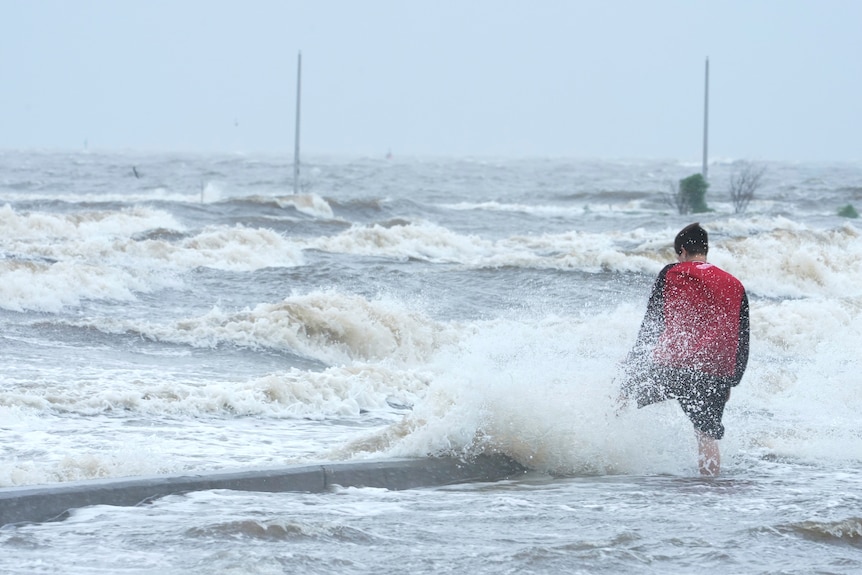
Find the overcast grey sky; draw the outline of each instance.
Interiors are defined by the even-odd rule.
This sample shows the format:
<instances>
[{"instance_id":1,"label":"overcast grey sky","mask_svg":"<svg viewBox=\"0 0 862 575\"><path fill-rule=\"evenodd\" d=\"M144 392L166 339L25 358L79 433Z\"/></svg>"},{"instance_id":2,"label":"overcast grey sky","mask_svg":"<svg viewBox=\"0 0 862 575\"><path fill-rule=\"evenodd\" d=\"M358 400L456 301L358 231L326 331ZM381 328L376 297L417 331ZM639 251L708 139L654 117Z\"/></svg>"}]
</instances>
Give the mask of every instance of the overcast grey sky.
<instances>
[{"instance_id":1,"label":"overcast grey sky","mask_svg":"<svg viewBox=\"0 0 862 575\"><path fill-rule=\"evenodd\" d=\"M662 158L698 161L701 155L704 61L710 57L710 157L761 160L862 160L862 1L850 0L523 0L0 0L0 149L106 149L160 151L292 153L297 52L303 54L302 145L304 154L447 156L564 156L584 158Z\"/></svg>"}]
</instances>

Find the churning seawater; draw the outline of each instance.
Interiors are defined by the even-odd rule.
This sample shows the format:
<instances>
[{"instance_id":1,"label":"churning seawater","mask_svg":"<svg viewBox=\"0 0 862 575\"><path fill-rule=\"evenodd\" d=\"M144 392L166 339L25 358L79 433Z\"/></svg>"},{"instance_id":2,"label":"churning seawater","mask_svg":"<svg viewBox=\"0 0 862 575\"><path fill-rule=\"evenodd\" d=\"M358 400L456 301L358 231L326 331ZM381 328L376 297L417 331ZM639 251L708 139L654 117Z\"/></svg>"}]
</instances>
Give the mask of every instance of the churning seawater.
<instances>
[{"instance_id":1,"label":"churning seawater","mask_svg":"<svg viewBox=\"0 0 862 575\"><path fill-rule=\"evenodd\" d=\"M735 162L710 166L709 213L680 217L667 201L669 183L698 171L698 166L671 161L313 158L303 167L302 190L294 194L291 164L277 157L117 153L2 152L0 161L0 487L107 477L238 469L331 460L503 452L533 470L519 480L404 491L347 488L323 494L204 492L173 496L134 508L99 506L80 509L63 521L0 527L0 571L7 573L705 573L858 573L862 568L862 385L862 237L858 221L837 216L841 206L862 204L862 164L768 164L764 183L745 213L736 214L727 192ZM678 229L697 219L711 234L710 260L742 279L751 298L752 350L748 372L726 408L722 477L698 478L692 428L674 403L615 413L617 367L635 338L655 273L673 258L671 241Z\"/></svg>"}]
</instances>

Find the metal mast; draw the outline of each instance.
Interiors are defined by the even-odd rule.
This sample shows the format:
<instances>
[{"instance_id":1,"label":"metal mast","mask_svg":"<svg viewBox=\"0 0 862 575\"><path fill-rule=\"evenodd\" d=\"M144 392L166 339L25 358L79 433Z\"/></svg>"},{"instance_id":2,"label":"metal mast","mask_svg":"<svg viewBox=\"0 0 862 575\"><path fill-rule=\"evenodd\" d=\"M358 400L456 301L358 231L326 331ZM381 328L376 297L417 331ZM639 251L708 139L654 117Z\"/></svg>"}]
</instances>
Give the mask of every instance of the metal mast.
<instances>
[{"instance_id":1,"label":"metal mast","mask_svg":"<svg viewBox=\"0 0 862 575\"><path fill-rule=\"evenodd\" d=\"M703 154L702 175L705 181L708 179L708 118L709 96L709 60L707 56L705 67L705 81L704 104L704 117L703 140Z\"/></svg>"},{"instance_id":2,"label":"metal mast","mask_svg":"<svg viewBox=\"0 0 862 575\"><path fill-rule=\"evenodd\" d=\"M294 167L294 194L298 194L299 190L300 158L300 110L301 88L301 50L298 54L297 75L296 111L295 130L295 144Z\"/></svg>"}]
</instances>

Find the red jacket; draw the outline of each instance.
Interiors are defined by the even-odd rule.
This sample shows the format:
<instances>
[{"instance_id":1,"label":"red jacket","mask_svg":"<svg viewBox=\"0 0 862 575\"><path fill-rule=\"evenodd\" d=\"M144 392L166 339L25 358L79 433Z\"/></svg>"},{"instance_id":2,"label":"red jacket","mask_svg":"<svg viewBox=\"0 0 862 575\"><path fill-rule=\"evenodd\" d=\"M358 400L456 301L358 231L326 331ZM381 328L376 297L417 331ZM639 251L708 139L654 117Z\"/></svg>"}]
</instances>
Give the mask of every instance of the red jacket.
<instances>
[{"instance_id":1,"label":"red jacket","mask_svg":"<svg viewBox=\"0 0 862 575\"><path fill-rule=\"evenodd\" d=\"M641 354L650 354L650 359L658 365L675 368L689 368L726 379L730 385L738 385L748 362L750 329L748 299L743 285L732 275L709 263L693 261L667 265L660 273L653 288L635 348Z\"/></svg>"}]
</instances>

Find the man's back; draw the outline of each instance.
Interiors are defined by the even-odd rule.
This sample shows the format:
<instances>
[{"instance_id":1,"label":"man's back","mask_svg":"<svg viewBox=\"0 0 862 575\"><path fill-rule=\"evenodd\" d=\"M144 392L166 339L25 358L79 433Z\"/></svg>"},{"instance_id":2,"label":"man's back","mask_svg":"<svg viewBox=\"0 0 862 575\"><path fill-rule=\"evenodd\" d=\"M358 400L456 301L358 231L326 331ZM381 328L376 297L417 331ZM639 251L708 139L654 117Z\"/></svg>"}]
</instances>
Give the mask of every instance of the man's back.
<instances>
[{"instance_id":1,"label":"man's back","mask_svg":"<svg viewBox=\"0 0 862 575\"><path fill-rule=\"evenodd\" d=\"M740 342L741 324L747 320L747 307L744 287L734 276L709 263L697 261L688 261L669 266L664 277L663 296L663 329L652 357L658 364L670 367L689 368L722 377L733 377L737 369L740 345L747 342Z\"/></svg>"}]
</instances>

